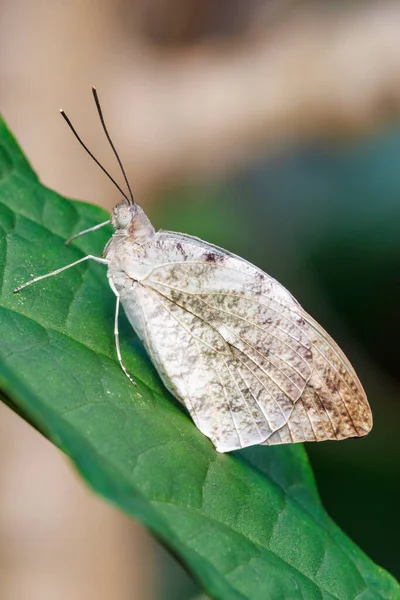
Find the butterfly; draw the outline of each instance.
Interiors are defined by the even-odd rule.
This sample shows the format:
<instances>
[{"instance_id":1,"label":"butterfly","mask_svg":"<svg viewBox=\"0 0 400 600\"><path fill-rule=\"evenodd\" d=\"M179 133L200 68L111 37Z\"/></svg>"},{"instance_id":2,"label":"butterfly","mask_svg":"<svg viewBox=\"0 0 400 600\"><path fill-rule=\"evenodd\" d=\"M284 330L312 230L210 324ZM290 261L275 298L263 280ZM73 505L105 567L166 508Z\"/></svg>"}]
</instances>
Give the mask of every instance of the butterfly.
<instances>
[{"instance_id":1,"label":"butterfly","mask_svg":"<svg viewBox=\"0 0 400 600\"><path fill-rule=\"evenodd\" d=\"M145 212L134 200L125 171L107 130L96 90L92 88L95 102L104 131L121 168L129 193L125 193L84 144L64 112L62 114L80 143L118 188L125 199L114 207L110 220L78 233L67 241L111 223L115 230L100 257L90 255L45 275L40 276L18 287L16 291L44 278L55 275L86 260L93 260L107 266L109 284L116 297L114 333L118 360L125 374L135 384L123 362L120 350L118 327L120 305L143 344L167 389L185 406L199 430L210 439L218 452L228 452L258 444L269 445L365 436L372 428L372 414L363 388L351 364L335 342L282 285L254 265L228 251L192 236L163 230L156 232Z\"/></svg>"}]
</instances>

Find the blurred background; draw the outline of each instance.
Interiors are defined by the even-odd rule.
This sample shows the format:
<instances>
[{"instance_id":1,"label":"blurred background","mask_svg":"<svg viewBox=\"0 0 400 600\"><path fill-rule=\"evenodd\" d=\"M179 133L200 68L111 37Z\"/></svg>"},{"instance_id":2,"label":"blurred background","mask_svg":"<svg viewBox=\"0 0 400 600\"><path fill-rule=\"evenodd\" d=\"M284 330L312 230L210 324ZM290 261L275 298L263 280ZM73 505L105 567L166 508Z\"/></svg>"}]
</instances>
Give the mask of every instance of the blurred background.
<instances>
[{"instance_id":1,"label":"blurred background","mask_svg":"<svg viewBox=\"0 0 400 600\"><path fill-rule=\"evenodd\" d=\"M67 2L0 0L0 110L44 183L64 195L90 201L109 209L120 199L111 184L83 152L57 112L63 106L86 142L117 179L121 179L101 130L91 96L91 84L97 86L109 127L126 167L137 199L158 227L191 233L240 254L282 282L342 346L364 383L374 414L375 426L368 439L307 445L320 491L328 512L374 561L400 576L399 482L400 308L400 1L222 0L71 0ZM92 495L78 479L65 457L2 405L0 411L0 600L65 600L185 600L201 594L180 566L141 528Z\"/></svg>"}]
</instances>

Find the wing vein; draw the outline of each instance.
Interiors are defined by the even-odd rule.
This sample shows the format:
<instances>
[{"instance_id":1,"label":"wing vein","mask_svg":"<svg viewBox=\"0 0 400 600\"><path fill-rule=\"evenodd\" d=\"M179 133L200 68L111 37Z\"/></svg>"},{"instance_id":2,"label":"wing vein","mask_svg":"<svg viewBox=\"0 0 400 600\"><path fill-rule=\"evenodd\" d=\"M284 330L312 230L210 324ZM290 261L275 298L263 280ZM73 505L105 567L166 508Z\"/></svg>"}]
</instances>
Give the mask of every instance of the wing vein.
<instances>
[{"instance_id":1,"label":"wing vein","mask_svg":"<svg viewBox=\"0 0 400 600\"><path fill-rule=\"evenodd\" d=\"M247 410L252 419L253 422L258 432L260 439L261 441L262 439L262 435L258 426L254 418L247 401L243 393L238 384L236 379L232 373L228 363L227 362L225 358L224 360L225 364L234 383L242 397L244 404L247 408Z\"/></svg>"},{"instance_id":2,"label":"wing vein","mask_svg":"<svg viewBox=\"0 0 400 600\"><path fill-rule=\"evenodd\" d=\"M254 394L252 390L250 385L246 382L246 380L238 366L236 366L236 369L240 376L244 384L253 398L256 404L259 408L265 419L268 425L270 430L272 431L272 429L270 425L267 417L264 411L257 398ZM262 435L260 431L258 425L257 428L259 430L261 441L265 441L267 438ZM241 362L243 362L237 357L235 358Z\"/></svg>"},{"instance_id":3,"label":"wing vein","mask_svg":"<svg viewBox=\"0 0 400 600\"><path fill-rule=\"evenodd\" d=\"M219 372L218 369L215 369L216 372L220 382L220 384L223 390L224 396L228 406L229 406L229 410L232 422L237 435L239 441L240 447L243 447L243 442L238 428L234 416L233 412L231 408L231 404L227 396L225 385L223 383Z\"/></svg>"},{"instance_id":4,"label":"wing vein","mask_svg":"<svg viewBox=\"0 0 400 600\"><path fill-rule=\"evenodd\" d=\"M297 355L311 373L311 368L305 359L291 346L281 338L259 325L236 314L218 307L211 305L202 298L201 298L199 294L195 294L164 283L150 280L153 283L157 285L162 285L183 294L199 296L197 298L212 310L215 311L219 311L243 321L248 324L253 326L267 334L286 346ZM278 357L297 373L300 377L304 379L304 377L294 366L287 363L284 358ZM308 350L308 348L293 336L289 336ZM243 298L254 301L253 299L249 299L247 296L243 296ZM288 333L276 326L281 331L286 334ZM275 310L280 316L285 316L283 315ZM292 325L293 323L289 320ZM165 296L159 292L161 295Z\"/></svg>"},{"instance_id":5,"label":"wing vein","mask_svg":"<svg viewBox=\"0 0 400 600\"><path fill-rule=\"evenodd\" d=\"M247 341L243 339L240 335L233 331L226 325L223 326L229 330L232 335L236 337L253 350L274 367L296 387L299 392L299 398L302 392L302 391L292 379L287 375L273 362L265 355L259 350ZM267 377L280 389L283 394L288 395L283 389L278 382L259 365L248 355L247 355L250 360L258 367L262 370ZM287 366L291 367L292 366L283 359L281 359ZM306 385L308 380L303 377L302 378ZM240 349L235 346L235 348Z\"/></svg>"},{"instance_id":6,"label":"wing vein","mask_svg":"<svg viewBox=\"0 0 400 600\"><path fill-rule=\"evenodd\" d=\"M353 391L347 383L342 377L338 370L335 367L329 360L315 344L312 348L315 348L327 363L332 370L338 375L340 379L350 391L351 394L354 395ZM354 422L351 412L349 410L346 402L342 395L340 388L337 391L343 405L352 423L353 427L358 434L359 432L357 427ZM326 388L327 388L326 382L322 376L317 372L320 379L323 383ZM328 393L332 398L332 394L328 388Z\"/></svg>"},{"instance_id":7,"label":"wing vein","mask_svg":"<svg viewBox=\"0 0 400 600\"><path fill-rule=\"evenodd\" d=\"M237 360L239 360L257 380L264 389L265 389L269 396L279 409L281 412L284 419L286 420L287 418L283 411L281 406L280 405L272 395L270 391L265 385L257 376L249 366L242 360L237 356L236 355ZM263 413L264 414L269 426L271 430L274 430L265 414L264 410L263 410L260 405L260 408ZM248 358L240 349L236 349L247 358ZM257 367L259 366L253 361L252 361L251 362Z\"/></svg>"}]
</instances>

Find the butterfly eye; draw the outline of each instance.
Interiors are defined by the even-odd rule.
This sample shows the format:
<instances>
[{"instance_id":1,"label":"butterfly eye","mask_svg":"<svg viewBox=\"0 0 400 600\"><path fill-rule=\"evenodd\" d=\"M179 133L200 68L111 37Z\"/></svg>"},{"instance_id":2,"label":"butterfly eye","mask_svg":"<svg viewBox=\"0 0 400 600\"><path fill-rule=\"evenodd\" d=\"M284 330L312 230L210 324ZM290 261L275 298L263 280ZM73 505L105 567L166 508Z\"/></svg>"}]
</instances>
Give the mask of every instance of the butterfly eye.
<instances>
[{"instance_id":1,"label":"butterfly eye","mask_svg":"<svg viewBox=\"0 0 400 600\"><path fill-rule=\"evenodd\" d=\"M121 210L118 215L117 218L118 226L121 228L126 228L129 224L131 221L132 217L128 208L124 209L126 210Z\"/></svg>"}]
</instances>

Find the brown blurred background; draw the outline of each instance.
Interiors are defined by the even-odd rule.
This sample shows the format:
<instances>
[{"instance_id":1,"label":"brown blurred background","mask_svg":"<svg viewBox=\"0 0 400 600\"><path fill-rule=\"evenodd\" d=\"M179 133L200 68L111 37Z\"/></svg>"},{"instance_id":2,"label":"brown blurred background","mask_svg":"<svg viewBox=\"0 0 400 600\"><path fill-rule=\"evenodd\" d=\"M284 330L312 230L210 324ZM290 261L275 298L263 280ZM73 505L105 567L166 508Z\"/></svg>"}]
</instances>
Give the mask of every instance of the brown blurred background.
<instances>
[{"instance_id":1,"label":"brown blurred background","mask_svg":"<svg viewBox=\"0 0 400 600\"><path fill-rule=\"evenodd\" d=\"M323 499L332 517L376 561L399 576L398 503L394 483L398 474L399 334L398 287L400 275L400 1L342 2L294 0L168 0L98 1L0 0L0 110L44 183L64 195L94 202L110 209L119 196L78 145L57 112L62 105L87 143L118 180L120 176L102 133L89 89L96 84L114 141L124 161L136 197L159 227L186 231L223 246L251 260L283 282L343 346L359 372L370 397L376 425L367 441L308 446ZM173 559L169 557L141 528L92 495L75 475L65 457L4 407L0 407L0 600L72 598L76 600L186 600L200 593Z\"/></svg>"}]
</instances>

